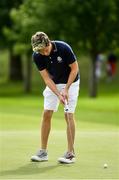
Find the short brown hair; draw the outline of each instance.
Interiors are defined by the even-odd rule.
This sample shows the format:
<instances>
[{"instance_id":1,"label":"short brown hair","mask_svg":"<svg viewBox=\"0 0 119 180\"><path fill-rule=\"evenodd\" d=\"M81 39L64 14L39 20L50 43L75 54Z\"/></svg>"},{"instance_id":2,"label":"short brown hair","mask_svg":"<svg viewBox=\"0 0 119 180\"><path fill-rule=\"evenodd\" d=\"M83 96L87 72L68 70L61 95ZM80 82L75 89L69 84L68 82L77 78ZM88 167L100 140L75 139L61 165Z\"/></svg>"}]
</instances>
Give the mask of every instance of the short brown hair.
<instances>
[{"instance_id":1,"label":"short brown hair","mask_svg":"<svg viewBox=\"0 0 119 180\"><path fill-rule=\"evenodd\" d=\"M46 36L48 35L43 32L37 32L32 36L31 40L31 44L33 49L33 51L37 51L38 50L47 47L45 46L49 46L50 41L48 36Z\"/></svg>"}]
</instances>

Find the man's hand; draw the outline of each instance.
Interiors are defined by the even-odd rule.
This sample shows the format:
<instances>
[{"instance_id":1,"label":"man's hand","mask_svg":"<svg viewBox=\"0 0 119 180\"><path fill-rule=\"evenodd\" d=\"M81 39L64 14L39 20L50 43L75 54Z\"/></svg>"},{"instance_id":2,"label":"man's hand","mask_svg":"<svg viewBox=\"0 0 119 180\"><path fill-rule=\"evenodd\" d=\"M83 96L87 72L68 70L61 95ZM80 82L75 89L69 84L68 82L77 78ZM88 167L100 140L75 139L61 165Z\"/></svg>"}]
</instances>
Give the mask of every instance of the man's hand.
<instances>
[{"instance_id":1,"label":"man's hand","mask_svg":"<svg viewBox=\"0 0 119 180\"><path fill-rule=\"evenodd\" d=\"M66 100L68 103L68 90L69 89L65 88L59 93L63 96L64 100Z\"/></svg>"},{"instance_id":2,"label":"man's hand","mask_svg":"<svg viewBox=\"0 0 119 180\"><path fill-rule=\"evenodd\" d=\"M75 62L69 65L69 66L71 69L71 71L69 75L68 81L65 87L60 93L68 103L68 91L70 87L70 86L73 82L75 79L78 72L78 64L76 60Z\"/></svg>"},{"instance_id":3,"label":"man's hand","mask_svg":"<svg viewBox=\"0 0 119 180\"><path fill-rule=\"evenodd\" d=\"M60 101L61 104L65 105L65 99L62 94L59 94L58 97Z\"/></svg>"}]
</instances>

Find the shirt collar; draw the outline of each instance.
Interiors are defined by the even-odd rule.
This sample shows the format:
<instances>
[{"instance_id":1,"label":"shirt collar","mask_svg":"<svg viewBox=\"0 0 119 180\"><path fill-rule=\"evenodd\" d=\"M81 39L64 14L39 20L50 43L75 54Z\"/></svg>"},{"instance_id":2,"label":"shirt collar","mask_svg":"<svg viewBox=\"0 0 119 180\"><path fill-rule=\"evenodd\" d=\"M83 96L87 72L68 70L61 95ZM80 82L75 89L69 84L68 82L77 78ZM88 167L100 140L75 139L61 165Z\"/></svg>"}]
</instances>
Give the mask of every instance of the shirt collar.
<instances>
[{"instance_id":1,"label":"shirt collar","mask_svg":"<svg viewBox=\"0 0 119 180\"><path fill-rule=\"evenodd\" d=\"M57 52L57 47L55 42L53 41L51 42L53 46L53 48L52 52Z\"/></svg>"}]
</instances>

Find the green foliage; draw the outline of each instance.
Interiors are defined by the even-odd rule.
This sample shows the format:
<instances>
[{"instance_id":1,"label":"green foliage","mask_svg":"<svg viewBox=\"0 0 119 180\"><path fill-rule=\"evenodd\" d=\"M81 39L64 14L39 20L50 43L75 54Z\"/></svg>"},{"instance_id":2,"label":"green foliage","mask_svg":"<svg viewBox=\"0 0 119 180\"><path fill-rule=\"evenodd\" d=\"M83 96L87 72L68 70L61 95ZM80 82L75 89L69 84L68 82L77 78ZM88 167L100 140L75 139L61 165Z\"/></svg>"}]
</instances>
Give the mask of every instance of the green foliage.
<instances>
[{"instance_id":1,"label":"green foliage","mask_svg":"<svg viewBox=\"0 0 119 180\"><path fill-rule=\"evenodd\" d=\"M8 30L11 35L12 39L16 40L14 45L18 47L16 48L15 46L15 52L17 48L17 52L21 52L22 53L26 51L26 52L30 50L31 49L30 42L30 41L32 34L39 30L39 26L41 29L43 23L42 21L42 17L44 12L44 8L45 4L44 4L43 0L38 1L38 0L33 1L29 0L26 0L19 8L19 10L15 9L16 8L12 9L11 14L11 19L12 19L14 24L13 29L10 29Z\"/></svg>"},{"instance_id":2,"label":"green foliage","mask_svg":"<svg viewBox=\"0 0 119 180\"><path fill-rule=\"evenodd\" d=\"M9 36L6 36L4 33L4 27L5 29L7 28L11 29L12 27L12 21L10 17L10 12L13 7L15 8L19 8L18 7L22 2L22 0L16 1L18 0L9 0L11 1L7 0L1 0L0 3L0 45L3 47L1 48L5 47L5 48L9 46L10 45L11 45L9 41Z\"/></svg>"},{"instance_id":3,"label":"green foliage","mask_svg":"<svg viewBox=\"0 0 119 180\"><path fill-rule=\"evenodd\" d=\"M116 34L118 34L118 29L116 29L117 25L117 9L116 2L115 0L103 1L104 0L96 1L95 0L85 1L78 0L72 1L73 0L58 1L48 0L47 3L47 9L46 13L49 21L51 25L52 23L53 28L50 29L51 33L55 35L58 34L62 38L72 43L77 46L82 47L86 50L90 51L95 50L95 51L108 50L108 48L112 48L117 43L115 38L114 40L115 33ZM52 4L52 6L49 5Z\"/></svg>"},{"instance_id":4,"label":"green foliage","mask_svg":"<svg viewBox=\"0 0 119 180\"><path fill-rule=\"evenodd\" d=\"M118 42L118 36L119 27L117 26L118 18L118 13L119 5L117 0L113 0L105 1L102 0L98 1L92 0L88 1L76 0L62 0L64 1L56 0L58 1L50 0L45 1L43 0L26 0L19 8L19 10L14 8L11 12L11 17L14 23L14 27L11 30L13 34L12 37L16 36L16 41L25 44L29 44L30 49L30 39L33 33L37 31L44 31L50 35L51 39L60 39L65 40L73 45L76 49L80 48L85 51L90 52L108 51L109 49L113 49L117 46Z\"/></svg>"},{"instance_id":5,"label":"green foliage","mask_svg":"<svg viewBox=\"0 0 119 180\"><path fill-rule=\"evenodd\" d=\"M102 0L98 1L94 0L87 1L81 0L36 0L26 0L21 4L22 1L12 1L4 0L0 1L1 5L0 17L2 18L1 24L2 32L4 28L4 34L6 37L6 43L4 40L5 46L14 46L14 53L18 54L27 53L31 53L31 49L30 40L32 35L37 31L44 31L48 34L51 39L58 39L66 41L73 46L73 49L79 53L83 51L91 55L93 62L95 61L95 56L100 52L106 52L114 49L118 53L119 35L119 25L118 21L119 17L119 0ZM95 64L93 64L92 73L92 78L89 82L94 82L91 86L96 89L94 85L95 85ZM4 39L2 34L1 38Z\"/></svg>"},{"instance_id":6,"label":"green foliage","mask_svg":"<svg viewBox=\"0 0 119 180\"><path fill-rule=\"evenodd\" d=\"M85 49L85 51L90 52L94 50L98 52L98 51L107 50L113 48L113 49L117 46L119 38L118 32L119 30L118 20L119 14L118 16L119 5L118 0L112 0L104 1L102 0L98 1L92 0L88 1L76 0L62 0L64 1L56 0L58 1L50 0L45 1L43 0L25 0L22 5L18 6L20 3L10 1L11 3L7 1L1 1L2 6L0 16L2 19L1 23L1 27L6 24L8 29L4 28L4 32L8 40L15 42L19 43L28 44L30 49L30 39L33 33L37 31L44 31L50 35L51 39L60 39L65 40L72 44L74 47L79 48ZM11 16L11 20L9 14L12 7ZM12 22L14 24L11 29ZM7 3L7 9L5 7Z\"/></svg>"}]
</instances>

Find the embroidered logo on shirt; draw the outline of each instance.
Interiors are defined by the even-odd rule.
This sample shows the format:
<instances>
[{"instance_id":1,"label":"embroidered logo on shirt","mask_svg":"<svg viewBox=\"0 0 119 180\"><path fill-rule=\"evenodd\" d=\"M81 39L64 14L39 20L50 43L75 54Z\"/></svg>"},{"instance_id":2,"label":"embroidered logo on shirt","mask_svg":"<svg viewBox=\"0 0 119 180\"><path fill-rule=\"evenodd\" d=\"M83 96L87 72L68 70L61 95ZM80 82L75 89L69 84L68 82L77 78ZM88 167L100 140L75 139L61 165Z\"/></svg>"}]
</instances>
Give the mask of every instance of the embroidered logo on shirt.
<instances>
[{"instance_id":1,"label":"embroidered logo on shirt","mask_svg":"<svg viewBox=\"0 0 119 180\"><path fill-rule=\"evenodd\" d=\"M57 58L58 63L61 63L63 61L61 57L59 55Z\"/></svg>"}]
</instances>

